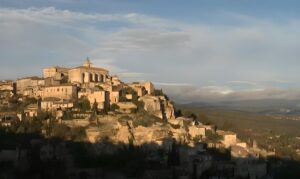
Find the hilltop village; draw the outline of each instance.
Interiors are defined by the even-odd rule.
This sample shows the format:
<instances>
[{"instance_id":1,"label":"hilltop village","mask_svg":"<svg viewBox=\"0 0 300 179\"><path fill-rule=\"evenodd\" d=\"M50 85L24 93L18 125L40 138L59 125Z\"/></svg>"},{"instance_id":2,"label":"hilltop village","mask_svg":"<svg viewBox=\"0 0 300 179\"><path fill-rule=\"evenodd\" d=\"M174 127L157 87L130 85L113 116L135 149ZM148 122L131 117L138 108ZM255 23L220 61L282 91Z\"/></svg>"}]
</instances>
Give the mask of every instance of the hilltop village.
<instances>
[{"instance_id":1,"label":"hilltop village","mask_svg":"<svg viewBox=\"0 0 300 179\"><path fill-rule=\"evenodd\" d=\"M214 177L227 178L258 178L271 177L276 167L267 165L264 159L275 154L258 148L254 140L251 145L238 139L237 135L230 131L217 130L214 125L204 124L193 114L181 114L180 110L175 110L173 102L160 89L156 89L150 81L127 83L122 82L116 75L110 75L108 70L93 66L90 60L86 59L82 66L68 68L56 66L43 69L43 77L27 77L11 81L0 81L0 123L1 127L0 154L0 161L9 163L11 167L1 168L0 177L12 176L16 178L23 176L30 178L147 178L210 178ZM26 136L19 140L19 136Z\"/></svg>"}]
</instances>

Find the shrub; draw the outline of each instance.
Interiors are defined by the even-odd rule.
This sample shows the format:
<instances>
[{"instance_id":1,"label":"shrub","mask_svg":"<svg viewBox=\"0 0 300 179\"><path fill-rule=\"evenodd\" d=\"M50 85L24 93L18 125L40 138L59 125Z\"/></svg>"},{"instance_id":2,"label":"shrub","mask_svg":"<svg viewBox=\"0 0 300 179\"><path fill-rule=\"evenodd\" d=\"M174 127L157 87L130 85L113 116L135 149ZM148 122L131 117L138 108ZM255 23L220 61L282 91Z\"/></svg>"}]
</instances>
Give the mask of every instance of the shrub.
<instances>
[{"instance_id":1,"label":"shrub","mask_svg":"<svg viewBox=\"0 0 300 179\"><path fill-rule=\"evenodd\" d=\"M136 127L140 125L141 126L145 127L149 127L156 123L157 122L162 122L164 121L159 118L155 116L146 114L144 115L139 118L134 120L133 123L134 127Z\"/></svg>"},{"instance_id":2,"label":"shrub","mask_svg":"<svg viewBox=\"0 0 300 179\"><path fill-rule=\"evenodd\" d=\"M114 104L111 105L110 108L111 111L115 111L120 108L119 107L118 105L114 103Z\"/></svg>"},{"instance_id":3,"label":"shrub","mask_svg":"<svg viewBox=\"0 0 300 179\"><path fill-rule=\"evenodd\" d=\"M70 132L70 128L67 126L63 124L57 124L53 126L52 131L52 136L57 137L63 139L67 139L68 135L69 137Z\"/></svg>"}]
</instances>

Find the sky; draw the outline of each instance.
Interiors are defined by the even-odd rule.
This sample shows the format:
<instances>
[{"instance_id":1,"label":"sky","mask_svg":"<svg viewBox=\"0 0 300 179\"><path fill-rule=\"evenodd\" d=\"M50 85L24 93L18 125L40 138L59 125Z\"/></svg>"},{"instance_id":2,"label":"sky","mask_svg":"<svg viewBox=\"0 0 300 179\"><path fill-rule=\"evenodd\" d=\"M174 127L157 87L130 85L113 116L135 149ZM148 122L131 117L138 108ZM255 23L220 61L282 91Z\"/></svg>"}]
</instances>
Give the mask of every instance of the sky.
<instances>
[{"instance_id":1,"label":"sky","mask_svg":"<svg viewBox=\"0 0 300 179\"><path fill-rule=\"evenodd\" d=\"M261 99L269 98L284 99L300 99L300 6L300 0L192 0L188 1L176 0L86 0L0 0L0 79L14 79L26 76L42 76L42 68L56 65L70 67L81 65L88 56L95 66L103 67L109 70L111 74L116 74L126 81L133 81L150 80L159 88L163 89L177 102L188 102Z\"/></svg>"}]
</instances>

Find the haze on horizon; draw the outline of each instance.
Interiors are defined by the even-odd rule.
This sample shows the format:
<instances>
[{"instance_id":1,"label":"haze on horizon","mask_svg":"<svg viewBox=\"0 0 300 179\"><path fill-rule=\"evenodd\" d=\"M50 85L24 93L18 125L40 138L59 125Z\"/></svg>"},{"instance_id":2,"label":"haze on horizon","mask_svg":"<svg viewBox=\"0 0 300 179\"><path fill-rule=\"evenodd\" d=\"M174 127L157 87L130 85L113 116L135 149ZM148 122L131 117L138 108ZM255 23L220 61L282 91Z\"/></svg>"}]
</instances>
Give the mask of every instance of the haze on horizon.
<instances>
[{"instance_id":1,"label":"haze on horizon","mask_svg":"<svg viewBox=\"0 0 300 179\"><path fill-rule=\"evenodd\" d=\"M23 76L42 75L42 68L55 65L68 66L78 66L88 56L96 66L107 68L113 74L117 74L126 81L151 80L158 86L163 88L175 100L183 102L255 99L300 99L300 59L300 42L298 38L300 34L300 2L295 0L282 1L278 0L245 0L241 1L225 0L201 0L185 2L178 0L169 1L159 0L146 1L112 0L92 0L88 2L77 0L57 0L53 1L39 0L0 0L0 79L15 79Z\"/></svg>"}]
</instances>

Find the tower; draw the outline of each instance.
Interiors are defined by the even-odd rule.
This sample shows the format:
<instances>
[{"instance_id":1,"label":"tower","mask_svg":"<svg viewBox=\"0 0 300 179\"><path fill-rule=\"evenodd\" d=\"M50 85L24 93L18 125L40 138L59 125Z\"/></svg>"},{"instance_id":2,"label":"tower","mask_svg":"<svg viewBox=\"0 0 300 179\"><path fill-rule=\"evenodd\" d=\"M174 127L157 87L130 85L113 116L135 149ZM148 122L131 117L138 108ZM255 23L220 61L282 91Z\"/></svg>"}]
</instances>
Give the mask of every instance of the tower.
<instances>
[{"instance_id":1,"label":"tower","mask_svg":"<svg viewBox=\"0 0 300 179\"><path fill-rule=\"evenodd\" d=\"M88 57L87 58L83 65L84 67L88 67L88 68L92 67L93 64L91 63Z\"/></svg>"}]
</instances>

